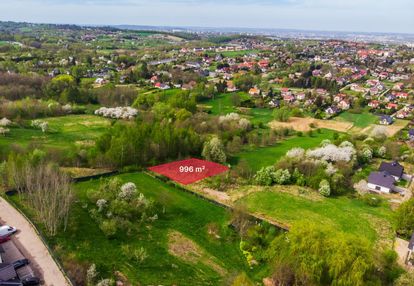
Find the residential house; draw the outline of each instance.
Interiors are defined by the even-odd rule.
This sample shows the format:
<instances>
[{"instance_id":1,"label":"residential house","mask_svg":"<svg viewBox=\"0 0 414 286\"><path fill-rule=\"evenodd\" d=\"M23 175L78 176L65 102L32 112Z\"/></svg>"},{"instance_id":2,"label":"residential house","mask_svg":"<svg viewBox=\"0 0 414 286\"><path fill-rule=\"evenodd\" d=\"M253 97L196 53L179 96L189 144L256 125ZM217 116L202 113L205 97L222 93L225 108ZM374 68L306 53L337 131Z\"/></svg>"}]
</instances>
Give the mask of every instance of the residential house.
<instances>
[{"instance_id":1,"label":"residential house","mask_svg":"<svg viewBox=\"0 0 414 286\"><path fill-rule=\"evenodd\" d=\"M249 94L252 96L256 96L260 95L260 89L256 88L258 87L254 87L249 90Z\"/></svg>"},{"instance_id":2,"label":"residential house","mask_svg":"<svg viewBox=\"0 0 414 286\"><path fill-rule=\"evenodd\" d=\"M413 128L408 131L408 136L411 141L414 141L414 129Z\"/></svg>"},{"instance_id":3,"label":"residential house","mask_svg":"<svg viewBox=\"0 0 414 286\"><path fill-rule=\"evenodd\" d=\"M293 103L295 100L295 96L291 94L286 94L283 96L283 100L287 103Z\"/></svg>"},{"instance_id":4,"label":"residential house","mask_svg":"<svg viewBox=\"0 0 414 286\"><path fill-rule=\"evenodd\" d=\"M404 92L396 92L395 94L396 98L400 99L407 100L409 96L408 93Z\"/></svg>"},{"instance_id":5,"label":"residential house","mask_svg":"<svg viewBox=\"0 0 414 286\"><path fill-rule=\"evenodd\" d=\"M379 123L383 125L391 125L393 122L393 118L391 116L387 115L384 115L380 117L380 119Z\"/></svg>"},{"instance_id":6,"label":"residential house","mask_svg":"<svg viewBox=\"0 0 414 286\"><path fill-rule=\"evenodd\" d=\"M325 111L329 116L331 116L339 113L340 110L335 106L332 106L328 107Z\"/></svg>"},{"instance_id":7,"label":"residential house","mask_svg":"<svg viewBox=\"0 0 414 286\"><path fill-rule=\"evenodd\" d=\"M349 101L345 100L341 100L338 104L338 107L342 110L347 110L349 109L351 105L350 105Z\"/></svg>"},{"instance_id":8,"label":"residential house","mask_svg":"<svg viewBox=\"0 0 414 286\"><path fill-rule=\"evenodd\" d=\"M394 177L388 173L384 171L381 171L377 172L371 172L371 173L368 178L368 182L367 187L372 191L374 191L380 193L390 193L394 190L394 185L396 181Z\"/></svg>"},{"instance_id":9,"label":"residential house","mask_svg":"<svg viewBox=\"0 0 414 286\"><path fill-rule=\"evenodd\" d=\"M378 108L380 104L381 103L377 100L372 100L372 101L368 103L368 106L374 109Z\"/></svg>"},{"instance_id":10,"label":"residential house","mask_svg":"<svg viewBox=\"0 0 414 286\"><path fill-rule=\"evenodd\" d=\"M273 99L269 102L269 106L272 108L279 108L280 106L280 101L277 99Z\"/></svg>"},{"instance_id":11,"label":"residential house","mask_svg":"<svg viewBox=\"0 0 414 286\"><path fill-rule=\"evenodd\" d=\"M164 90L170 89L170 86L166 84L158 82L154 85L157 89L158 88Z\"/></svg>"},{"instance_id":12,"label":"residential house","mask_svg":"<svg viewBox=\"0 0 414 286\"><path fill-rule=\"evenodd\" d=\"M296 96L296 99L300 101L301 101L305 100L306 96L306 94L302 92L300 94L299 92Z\"/></svg>"},{"instance_id":13,"label":"residential house","mask_svg":"<svg viewBox=\"0 0 414 286\"><path fill-rule=\"evenodd\" d=\"M395 109L399 108L398 107L398 104L390 102L386 105L386 109L390 110Z\"/></svg>"},{"instance_id":14,"label":"residential house","mask_svg":"<svg viewBox=\"0 0 414 286\"><path fill-rule=\"evenodd\" d=\"M382 162L379 168L380 173L381 172L385 172L390 175L393 176L396 181L399 181L402 177L404 173L404 167L397 162L398 161L394 161L392 162Z\"/></svg>"},{"instance_id":15,"label":"residential house","mask_svg":"<svg viewBox=\"0 0 414 286\"><path fill-rule=\"evenodd\" d=\"M227 91L229 92L233 92L237 91L237 89L233 82L234 81L227 81L226 86L227 84Z\"/></svg>"}]
</instances>

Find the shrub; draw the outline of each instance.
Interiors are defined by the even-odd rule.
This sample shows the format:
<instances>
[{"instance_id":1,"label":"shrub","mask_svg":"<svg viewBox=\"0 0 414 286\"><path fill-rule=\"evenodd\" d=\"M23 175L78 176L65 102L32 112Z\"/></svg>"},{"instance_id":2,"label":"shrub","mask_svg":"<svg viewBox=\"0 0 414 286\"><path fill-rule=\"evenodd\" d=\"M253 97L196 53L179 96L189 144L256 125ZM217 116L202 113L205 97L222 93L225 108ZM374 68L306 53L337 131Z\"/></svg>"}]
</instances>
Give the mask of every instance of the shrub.
<instances>
[{"instance_id":1,"label":"shrub","mask_svg":"<svg viewBox=\"0 0 414 286\"><path fill-rule=\"evenodd\" d=\"M275 170L276 169L272 166L268 166L270 167L264 167L259 170L254 177L255 182L259 185L270 186L273 182L273 178Z\"/></svg>"},{"instance_id":2,"label":"shrub","mask_svg":"<svg viewBox=\"0 0 414 286\"><path fill-rule=\"evenodd\" d=\"M401 204L397 211L396 218L396 229L398 234L404 237L409 238L413 232L414 230L414 198L412 198L402 204Z\"/></svg>"},{"instance_id":3,"label":"shrub","mask_svg":"<svg viewBox=\"0 0 414 286\"><path fill-rule=\"evenodd\" d=\"M329 197L331 193L331 190L329 182L326 180L322 180L319 185L319 192L322 196Z\"/></svg>"},{"instance_id":4,"label":"shrub","mask_svg":"<svg viewBox=\"0 0 414 286\"><path fill-rule=\"evenodd\" d=\"M272 174L273 180L276 183L281 185L289 183L291 178L291 174L290 174L289 170L285 169L279 169Z\"/></svg>"},{"instance_id":5,"label":"shrub","mask_svg":"<svg viewBox=\"0 0 414 286\"><path fill-rule=\"evenodd\" d=\"M107 237L113 237L117 232L117 223L115 220L111 219L112 220L105 220L100 224L100 228Z\"/></svg>"},{"instance_id":6,"label":"shrub","mask_svg":"<svg viewBox=\"0 0 414 286\"><path fill-rule=\"evenodd\" d=\"M381 197L372 194L368 194L361 197L362 201L368 205L374 207L376 207L380 205L382 201Z\"/></svg>"},{"instance_id":7,"label":"shrub","mask_svg":"<svg viewBox=\"0 0 414 286\"><path fill-rule=\"evenodd\" d=\"M227 159L224 149L223 145L220 139L216 137L214 137L209 141L207 141L204 145L203 152L202 150L202 155L205 159L219 163L225 163Z\"/></svg>"}]
</instances>

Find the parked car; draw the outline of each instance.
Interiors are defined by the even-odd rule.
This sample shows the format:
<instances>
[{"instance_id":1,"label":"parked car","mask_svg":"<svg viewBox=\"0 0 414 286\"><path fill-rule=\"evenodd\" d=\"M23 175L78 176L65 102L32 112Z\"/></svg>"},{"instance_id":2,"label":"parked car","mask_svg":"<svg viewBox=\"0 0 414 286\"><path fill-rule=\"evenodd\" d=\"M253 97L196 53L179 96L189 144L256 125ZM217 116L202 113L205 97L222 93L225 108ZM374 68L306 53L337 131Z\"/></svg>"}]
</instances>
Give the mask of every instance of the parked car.
<instances>
[{"instance_id":1,"label":"parked car","mask_svg":"<svg viewBox=\"0 0 414 286\"><path fill-rule=\"evenodd\" d=\"M40 284L40 279L36 277L30 277L26 278L21 281L24 286L36 286Z\"/></svg>"},{"instance_id":2,"label":"parked car","mask_svg":"<svg viewBox=\"0 0 414 286\"><path fill-rule=\"evenodd\" d=\"M14 267L15 271L16 270L29 264L29 260L25 258L26 259L23 259L17 260L12 263Z\"/></svg>"},{"instance_id":3,"label":"parked car","mask_svg":"<svg viewBox=\"0 0 414 286\"><path fill-rule=\"evenodd\" d=\"M0 244L4 243L5 242L10 240L10 237L6 236L8 237L0 237Z\"/></svg>"},{"instance_id":4,"label":"parked car","mask_svg":"<svg viewBox=\"0 0 414 286\"><path fill-rule=\"evenodd\" d=\"M11 236L13 234L17 232L17 229L13 227L5 225L4 225L0 227L0 238Z\"/></svg>"}]
</instances>

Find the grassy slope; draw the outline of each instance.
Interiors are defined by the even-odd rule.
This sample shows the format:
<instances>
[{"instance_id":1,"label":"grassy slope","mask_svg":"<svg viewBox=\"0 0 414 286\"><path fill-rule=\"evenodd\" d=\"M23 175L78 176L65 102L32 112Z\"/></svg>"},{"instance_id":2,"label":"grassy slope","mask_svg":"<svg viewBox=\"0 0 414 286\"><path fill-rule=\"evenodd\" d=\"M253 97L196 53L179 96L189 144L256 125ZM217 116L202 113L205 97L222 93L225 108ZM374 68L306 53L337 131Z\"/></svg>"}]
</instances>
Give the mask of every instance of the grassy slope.
<instances>
[{"instance_id":1,"label":"grassy slope","mask_svg":"<svg viewBox=\"0 0 414 286\"><path fill-rule=\"evenodd\" d=\"M213 99L203 102L203 105L210 106L211 108L211 114L216 115L224 115L233 112L238 112L237 108L233 104L231 98L233 93L224 93L226 94L221 94L217 96ZM259 108L252 108L248 114L248 118L254 123L256 124L261 122L264 123L270 122L273 118L271 109ZM248 99L251 97L247 93L243 92L239 92L241 99Z\"/></svg>"},{"instance_id":2,"label":"grassy slope","mask_svg":"<svg viewBox=\"0 0 414 286\"><path fill-rule=\"evenodd\" d=\"M361 128L364 128L372 124L374 124L378 123L378 117L368 112L365 112L360 114L356 114L348 112L342 112L338 117L339 120L341 120L354 123L354 126Z\"/></svg>"},{"instance_id":3,"label":"grassy slope","mask_svg":"<svg viewBox=\"0 0 414 286\"><path fill-rule=\"evenodd\" d=\"M88 189L96 188L98 181L91 181L77 184L75 189L78 198L77 202L72 210L68 230L60 233L49 241L62 260L70 258L86 264L96 263L100 272L110 275L113 271L118 270L127 275L131 282L139 282L143 285L216 285L221 283L222 277L204 264L190 265L170 255L167 246L167 234L170 229L179 231L217 258L222 266L230 272L247 271L244 259L239 249L237 235L227 228L229 215L226 210L191 195L159 181L143 173L123 174L118 177L123 181L136 183L138 190L154 200L167 202L166 213L160 215L159 219L148 229L144 227L137 237L129 237L121 235L115 239L110 240L105 237L96 224L90 217L87 210L81 206L87 202L86 193ZM133 261L128 260L122 253L121 245L129 245L135 248L144 247L149 255L146 261L141 265ZM208 235L206 226L213 222L224 230L220 239L213 239Z\"/></svg>"},{"instance_id":4,"label":"grassy slope","mask_svg":"<svg viewBox=\"0 0 414 286\"><path fill-rule=\"evenodd\" d=\"M241 159L245 159L250 166L253 170L257 170L265 166L269 166L274 164L291 149L295 147L300 147L306 149L315 147L319 145L322 140L327 139L332 139L334 132L330 130L324 129L320 133L314 132L312 137L307 136L299 137L292 137L277 143L275 146L258 148L251 150L242 152L232 159L233 164L237 163Z\"/></svg>"},{"instance_id":5,"label":"grassy slope","mask_svg":"<svg viewBox=\"0 0 414 286\"><path fill-rule=\"evenodd\" d=\"M388 206L384 205L377 207L371 207L359 200L344 197L334 198L325 198L321 201L314 201L301 197L285 193L265 191L251 194L245 197L241 200L247 207L250 211L260 213L279 221L290 224L302 220L307 220L332 226L339 230L361 236L366 238L373 242L379 238L379 234L375 228L380 228L385 226L392 221L392 212Z\"/></svg>"},{"instance_id":6,"label":"grassy slope","mask_svg":"<svg viewBox=\"0 0 414 286\"><path fill-rule=\"evenodd\" d=\"M10 147L10 145L16 143L23 146L26 146L30 143L35 143L47 147L66 148L72 146L77 141L91 140L95 139L105 132L110 125L110 121L103 118L91 115L70 115L72 116L57 117L40 119L49 122L49 130L47 133L43 134L40 129L26 128L11 128L9 134L4 137L0 137L0 147Z\"/></svg>"}]
</instances>

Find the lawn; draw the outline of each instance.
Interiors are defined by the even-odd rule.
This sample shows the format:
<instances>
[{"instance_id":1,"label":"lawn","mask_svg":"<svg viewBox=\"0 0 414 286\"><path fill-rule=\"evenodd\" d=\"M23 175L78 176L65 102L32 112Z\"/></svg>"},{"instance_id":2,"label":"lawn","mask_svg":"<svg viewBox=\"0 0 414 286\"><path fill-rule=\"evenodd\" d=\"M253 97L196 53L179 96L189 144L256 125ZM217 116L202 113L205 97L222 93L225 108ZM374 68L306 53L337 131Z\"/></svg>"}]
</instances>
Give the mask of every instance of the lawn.
<instances>
[{"instance_id":1,"label":"lawn","mask_svg":"<svg viewBox=\"0 0 414 286\"><path fill-rule=\"evenodd\" d=\"M353 123L355 127L364 128L369 126L369 125L378 123L378 116L373 115L372 113L367 112L359 113L361 114L346 112L342 112L336 119L341 120Z\"/></svg>"},{"instance_id":2,"label":"lawn","mask_svg":"<svg viewBox=\"0 0 414 286\"><path fill-rule=\"evenodd\" d=\"M1 149L6 151L10 148L12 144L16 144L25 147L30 144L34 144L43 147L49 147L63 149L72 147L74 144L83 145L87 145L93 143L90 141L97 138L107 130L111 125L111 121L107 119L91 115L72 115L68 116L46 118L40 120L49 122L49 131L43 134L40 129L14 127L10 128L10 132L4 137L0 137L0 145Z\"/></svg>"},{"instance_id":3,"label":"lawn","mask_svg":"<svg viewBox=\"0 0 414 286\"><path fill-rule=\"evenodd\" d=\"M220 54L226 57L241 57L245 55L253 54L257 54L261 52L260 50L244 50L240 51L226 51L215 53L217 52L209 52L209 54Z\"/></svg>"},{"instance_id":4,"label":"lawn","mask_svg":"<svg viewBox=\"0 0 414 286\"><path fill-rule=\"evenodd\" d=\"M233 105L232 101L232 97L233 93L223 93L225 94L220 94L214 97L214 99L207 100L203 102L203 105L208 106L209 106L212 114L215 115L224 115L232 112L236 112L237 110L235 106ZM242 100L244 99L248 99L249 97L246 93L240 92L239 93L239 94Z\"/></svg>"},{"instance_id":5,"label":"lawn","mask_svg":"<svg viewBox=\"0 0 414 286\"><path fill-rule=\"evenodd\" d=\"M233 105L232 101L232 97L233 93L226 93L218 95L213 99L207 100L203 102L202 106L209 107L211 114L216 115L224 115L230 113L235 112L239 113L238 109ZM272 111L271 109L261 108L252 108L247 110L245 114L246 114L249 119L255 124L262 123L267 123L273 120ZM247 93L243 92L238 92L242 101L250 99L250 97Z\"/></svg>"},{"instance_id":6,"label":"lawn","mask_svg":"<svg viewBox=\"0 0 414 286\"><path fill-rule=\"evenodd\" d=\"M391 224L393 216L391 209L386 203L377 207L372 207L359 200L349 198L344 196L336 198L323 198L317 201L294 195L287 193L275 191L263 191L250 194L243 198L238 202L246 206L249 211L259 213L267 217L289 225L298 221L306 220L325 225L329 225L338 230L356 235L360 237L364 237L373 242L380 238L389 241L392 237Z\"/></svg>"},{"instance_id":7,"label":"lawn","mask_svg":"<svg viewBox=\"0 0 414 286\"><path fill-rule=\"evenodd\" d=\"M229 217L228 211L215 205L153 178L143 173L130 173L117 176L124 182L134 182L137 186L139 192L163 205L159 207L159 219L152 223L150 227L144 227L136 236L119 235L114 239L107 239L103 234L88 212L87 190L98 187L99 179L76 184L75 189L77 197L76 202L72 209L67 232L60 232L55 238L48 238L50 244L64 264L74 263L84 265L96 264L99 271L107 276L116 271L121 271L130 281L134 285L220 285L227 276L235 272L249 271L239 247L239 237L228 227ZM171 255L168 251L168 234L173 232L182 234L200 247L207 258L196 263L187 262L176 256ZM134 249L143 247L150 256L141 264L123 255L126 246ZM216 237L208 234L208 227L212 224L216 225L220 231L220 236ZM213 261L226 270L226 274L216 272L207 261ZM13 200L21 205L16 195Z\"/></svg>"},{"instance_id":8,"label":"lawn","mask_svg":"<svg viewBox=\"0 0 414 286\"><path fill-rule=\"evenodd\" d=\"M312 136L305 135L302 137L292 137L279 142L275 146L265 147L261 147L250 150L243 151L236 156L230 159L232 164L236 164L242 159L246 160L249 166L255 171L259 170L262 167L269 166L274 164L291 149L296 147L300 147L306 149L316 147L325 139L333 139L334 131L326 129L321 129L321 133L313 132Z\"/></svg>"}]
</instances>

